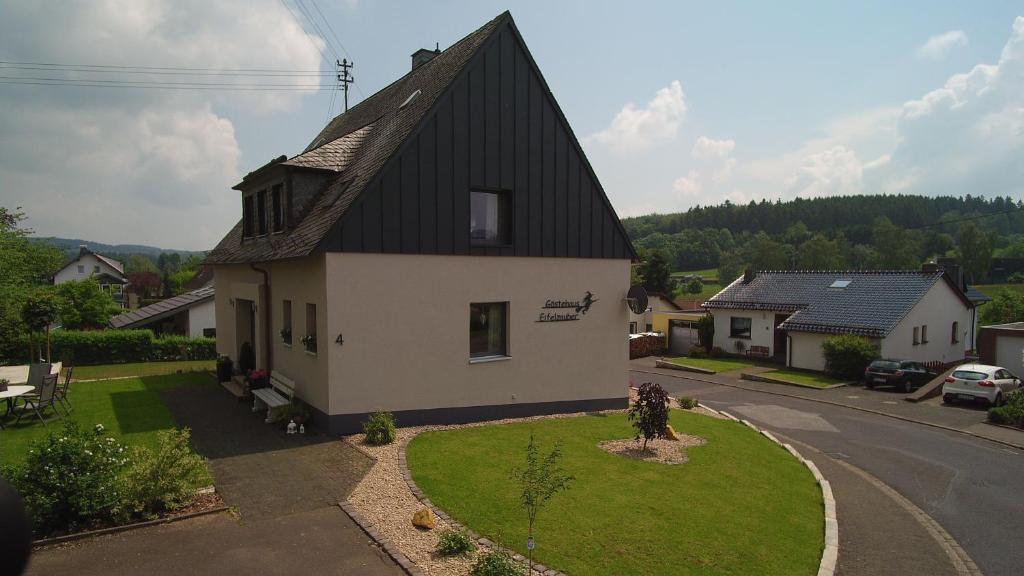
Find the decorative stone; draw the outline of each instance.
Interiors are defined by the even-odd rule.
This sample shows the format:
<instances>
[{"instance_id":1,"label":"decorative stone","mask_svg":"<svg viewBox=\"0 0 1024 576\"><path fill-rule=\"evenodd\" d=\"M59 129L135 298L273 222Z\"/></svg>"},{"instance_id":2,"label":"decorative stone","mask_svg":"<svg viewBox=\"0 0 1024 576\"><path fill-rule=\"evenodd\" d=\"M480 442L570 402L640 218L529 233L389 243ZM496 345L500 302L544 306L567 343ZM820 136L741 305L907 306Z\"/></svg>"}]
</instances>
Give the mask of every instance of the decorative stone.
<instances>
[{"instance_id":1,"label":"decorative stone","mask_svg":"<svg viewBox=\"0 0 1024 576\"><path fill-rule=\"evenodd\" d=\"M415 513L412 520L412 524L417 527L427 529L433 529L436 525L435 517L432 509L428 507L424 507Z\"/></svg>"},{"instance_id":2,"label":"decorative stone","mask_svg":"<svg viewBox=\"0 0 1024 576\"><path fill-rule=\"evenodd\" d=\"M665 437L670 440L676 441L680 440L676 432L670 424L666 426Z\"/></svg>"}]
</instances>

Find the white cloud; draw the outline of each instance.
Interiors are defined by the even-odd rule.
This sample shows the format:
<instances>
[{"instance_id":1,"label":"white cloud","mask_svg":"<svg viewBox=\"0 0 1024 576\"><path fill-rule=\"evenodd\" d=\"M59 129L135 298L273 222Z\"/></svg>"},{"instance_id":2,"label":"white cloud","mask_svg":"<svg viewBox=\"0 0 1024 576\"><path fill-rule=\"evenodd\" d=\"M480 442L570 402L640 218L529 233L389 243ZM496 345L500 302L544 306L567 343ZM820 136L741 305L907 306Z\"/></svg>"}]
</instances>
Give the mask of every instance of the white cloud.
<instances>
[{"instance_id":1,"label":"white cloud","mask_svg":"<svg viewBox=\"0 0 1024 576\"><path fill-rule=\"evenodd\" d=\"M674 79L670 85L659 90L644 108L640 108L631 102L626 104L613 119L609 127L588 137L587 140L607 146L616 152L623 153L642 151L658 144L674 140L680 126L685 118L687 109L684 92L679 81Z\"/></svg>"},{"instance_id":2,"label":"white cloud","mask_svg":"<svg viewBox=\"0 0 1024 576\"><path fill-rule=\"evenodd\" d=\"M842 146L836 146L827 150L805 157L800 166L787 183L786 189L792 195L803 197L814 197L857 193L861 191L862 175L864 167L854 151Z\"/></svg>"},{"instance_id":3,"label":"white cloud","mask_svg":"<svg viewBox=\"0 0 1024 576\"><path fill-rule=\"evenodd\" d=\"M695 170L690 170L686 176L677 178L673 183L673 188L681 198L686 198L695 197L702 191L702 185L700 181L701 177L699 173Z\"/></svg>"},{"instance_id":4,"label":"white cloud","mask_svg":"<svg viewBox=\"0 0 1024 576\"><path fill-rule=\"evenodd\" d=\"M237 220L241 207L230 187L240 179L241 151L231 119L232 115L265 115L293 109L314 90L265 92L29 87L9 87L0 93L0 107L18 114L0 114L0 205L22 205L38 233L108 242L148 243L171 248L210 249ZM204 68L270 68L311 70L320 68L322 38L311 39L277 0L207 2L200 0L154 0L123 2L70 3L57 10L42 3L0 2L0 36L6 39L0 54L3 60ZM211 82L319 84L318 76L299 80L285 78L233 79L109 73L98 77L116 79ZM44 27L47 34L23 34Z\"/></svg>"},{"instance_id":5,"label":"white cloud","mask_svg":"<svg viewBox=\"0 0 1024 576\"><path fill-rule=\"evenodd\" d=\"M968 37L966 33L960 30L952 30L930 37L923 45L918 48L918 55L923 58L934 60L942 60L953 48L966 46L968 43Z\"/></svg>"},{"instance_id":6,"label":"white cloud","mask_svg":"<svg viewBox=\"0 0 1024 576\"><path fill-rule=\"evenodd\" d=\"M728 140L715 140L704 136L700 136L695 143L691 153L694 158L700 160L718 160L730 157L735 148L735 141L730 139Z\"/></svg>"}]
</instances>

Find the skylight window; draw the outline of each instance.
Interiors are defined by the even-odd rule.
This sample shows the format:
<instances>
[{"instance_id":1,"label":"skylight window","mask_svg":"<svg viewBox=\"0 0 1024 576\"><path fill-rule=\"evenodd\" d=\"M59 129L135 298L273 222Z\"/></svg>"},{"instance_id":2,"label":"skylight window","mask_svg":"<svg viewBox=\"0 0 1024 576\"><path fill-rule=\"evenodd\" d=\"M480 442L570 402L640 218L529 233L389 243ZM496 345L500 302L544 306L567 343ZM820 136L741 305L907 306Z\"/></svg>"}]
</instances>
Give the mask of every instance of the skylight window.
<instances>
[{"instance_id":1,"label":"skylight window","mask_svg":"<svg viewBox=\"0 0 1024 576\"><path fill-rule=\"evenodd\" d=\"M413 101L421 94L421 90L417 89L400 105L400 109L403 109Z\"/></svg>"},{"instance_id":2,"label":"skylight window","mask_svg":"<svg viewBox=\"0 0 1024 576\"><path fill-rule=\"evenodd\" d=\"M848 287L852 280L843 279L839 279L834 281L830 286L830 288L840 288L840 289Z\"/></svg>"}]
</instances>

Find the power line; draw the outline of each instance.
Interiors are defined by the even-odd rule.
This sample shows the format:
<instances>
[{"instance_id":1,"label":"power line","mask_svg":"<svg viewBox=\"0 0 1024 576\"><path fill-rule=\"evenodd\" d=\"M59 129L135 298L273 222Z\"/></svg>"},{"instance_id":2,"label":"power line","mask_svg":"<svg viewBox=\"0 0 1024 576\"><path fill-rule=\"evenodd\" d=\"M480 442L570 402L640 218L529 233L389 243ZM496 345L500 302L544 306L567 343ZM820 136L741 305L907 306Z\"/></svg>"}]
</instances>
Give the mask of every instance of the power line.
<instances>
[{"instance_id":1,"label":"power line","mask_svg":"<svg viewBox=\"0 0 1024 576\"><path fill-rule=\"evenodd\" d=\"M352 55L348 51L344 46L339 37L334 30L329 21L324 15L317 4L316 0L310 0L317 13L318 13L330 32L333 38L341 49L349 59L353 59Z\"/></svg>"},{"instance_id":2,"label":"power line","mask_svg":"<svg viewBox=\"0 0 1024 576\"><path fill-rule=\"evenodd\" d=\"M301 0L293 0L296 6L323 41L334 58L337 59L339 55L335 49L327 36L320 27L316 20L312 16Z\"/></svg>"},{"instance_id":3,"label":"power line","mask_svg":"<svg viewBox=\"0 0 1024 576\"><path fill-rule=\"evenodd\" d=\"M334 70L300 70L265 68L227 68L223 69L188 67L172 67L168 66L162 67L125 65L72 64L66 63L26 62L18 61L6 61L0 60L0 64L16 66L37 66L71 68L104 69L127 69L143 71L161 71L165 70L180 71L204 71L222 73L244 73L269 72L296 73L312 73L329 75L334 74Z\"/></svg>"},{"instance_id":4,"label":"power line","mask_svg":"<svg viewBox=\"0 0 1024 576\"><path fill-rule=\"evenodd\" d=\"M295 13L285 0L279 0L279 1L291 15L295 22L303 32L305 37L308 39L311 44L320 54L324 60L329 60L322 50L316 43L311 36L302 25L299 19L295 14Z\"/></svg>"},{"instance_id":5,"label":"power line","mask_svg":"<svg viewBox=\"0 0 1024 576\"><path fill-rule=\"evenodd\" d=\"M315 91L325 89L319 85L309 85L305 86L295 85L251 85L229 84L220 85L214 84L162 83L146 83L142 82L130 83L101 83L97 81L86 80L82 81L62 79L34 78L17 79L10 77L0 76L0 84L15 85L59 86L80 87L153 89L170 90L205 90L228 91Z\"/></svg>"}]
</instances>

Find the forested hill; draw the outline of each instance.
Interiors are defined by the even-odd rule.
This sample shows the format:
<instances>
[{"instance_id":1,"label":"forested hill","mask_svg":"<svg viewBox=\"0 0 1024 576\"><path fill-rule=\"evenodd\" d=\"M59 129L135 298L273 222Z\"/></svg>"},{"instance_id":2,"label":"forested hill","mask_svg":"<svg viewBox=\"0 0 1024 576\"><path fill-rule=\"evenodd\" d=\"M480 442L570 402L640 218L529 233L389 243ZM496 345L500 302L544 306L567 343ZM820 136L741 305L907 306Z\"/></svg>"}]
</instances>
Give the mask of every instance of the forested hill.
<instances>
[{"instance_id":1,"label":"forested hill","mask_svg":"<svg viewBox=\"0 0 1024 576\"><path fill-rule=\"evenodd\" d=\"M768 202L697 207L681 213L626 218L623 223L643 259L658 252L671 270L682 271L718 268L721 277L732 278L746 267L762 270L787 269L914 269L934 257L956 257L973 282L988 277L993 257L1024 258L1024 202L1010 198L954 197L933 197L894 195L863 195Z\"/></svg>"},{"instance_id":2,"label":"forested hill","mask_svg":"<svg viewBox=\"0 0 1024 576\"><path fill-rule=\"evenodd\" d=\"M795 223L802 222L810 232L843 232L847 239L856 242L868 242L872 226L876 218L883 216L900 228L916 228L976 215L995 214L1022 209L1024 203L1010 198L956 197L934 197L899 195L857 195L770 202L765 201L743 205L727 202L716 206L696 207L681 213L648 215L623 219L623 224L633 240L638 241L656 232L672 234L688 229L726 229L735 234L743 232L764 232L770 235L782 234ZM1013 214L981 219L979 223L983 229L992 229L1001 234L1024 234L1024 210ZM955 234L957 226L952 224L945 232Z\"/></svg>"}]
</instances>

